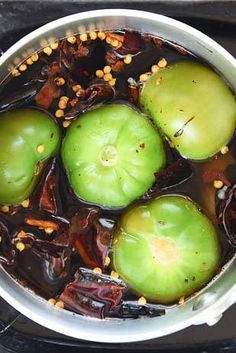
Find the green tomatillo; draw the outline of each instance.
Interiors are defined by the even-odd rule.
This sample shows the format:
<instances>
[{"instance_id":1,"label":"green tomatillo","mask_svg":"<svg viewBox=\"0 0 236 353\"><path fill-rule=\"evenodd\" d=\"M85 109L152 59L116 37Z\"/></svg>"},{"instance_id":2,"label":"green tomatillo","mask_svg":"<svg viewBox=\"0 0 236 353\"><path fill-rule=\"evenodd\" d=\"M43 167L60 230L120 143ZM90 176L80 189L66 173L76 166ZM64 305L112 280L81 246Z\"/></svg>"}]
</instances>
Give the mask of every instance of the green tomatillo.
<instances>
[{"instance_id":1,"label":"green tomatillo","mask_svg":"<svg viewBox=\"0 0 236 353\"><path fill-rule=\"evenodd\" d=\"M45 112L34 109L20 109L7 112L0 115L0 139L1 143L0 154L0 204L12 205L21 203L26 198L30 195L33 190L38 179L39 172L44 162L56 152L59 146L60 138L60 134L57 125Z\"/></svg>"},{"instance_id":2,"label":"green tomatillo","mask_svg":"<svg viewBox=\"0 0 236 353\"><path fill-rule=\"evenodd\" d=\"M165 164L165 154L162 139L157 131L146 117L125 104L112 104L98 108L84 114L71 124L64 139L62 149L62 158L71 185L76 195L85 201L101 205L105 207L124 207L147 191L155 181L155 177L154 173L160 170Z\"/></svg>"},{"instance_id":3,"label":"green tomatillo","mask_svg":"<svg viewBox=\"0 0 236 353\"><path fill-rule=\"evenodd\" d=\"M142 110L150 115L162 131L172 142L182 156L190 159L199 160L205 159L212 156L218 152L222 147L228 143L234 132L236 127L236 105L234 96L222 78L210 68L202 64L195 62L183 62L185 61L172 64L161 70L150 78L143 86L140 96L140 105Z\"/></svg>"},{"instance_id":4,"label":"green tomatillo","mask_svg":"<svg viewBox=\"0 0 236 353\"><path fill-rule=\"evenodd\" d=\"M198 290L209 281L216 272L219 265L220 253L220 246L216 230L206 216L200 212L196 205L190 200L178 195L167 195L137 206L130 210L122 217L120 227L115 235L113 243L113 267L137 294L143 295L150 300L165 304L174 303L182 296L187 296Z\"/></svg>"}]
</instances>

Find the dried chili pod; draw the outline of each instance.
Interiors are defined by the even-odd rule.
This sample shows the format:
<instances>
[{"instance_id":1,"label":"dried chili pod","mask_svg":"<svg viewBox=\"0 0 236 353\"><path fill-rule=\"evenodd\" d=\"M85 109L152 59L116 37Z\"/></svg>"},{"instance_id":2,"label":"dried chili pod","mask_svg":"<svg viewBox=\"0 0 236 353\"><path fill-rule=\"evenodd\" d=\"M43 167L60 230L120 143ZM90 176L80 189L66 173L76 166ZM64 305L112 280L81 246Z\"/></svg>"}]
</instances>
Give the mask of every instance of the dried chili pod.
<instances>
[{"instance_id":1,"label":"dried chili pod","mask_svg":"<svg viewBox=\"0 0 236 353\"><path fill-rule=\"evenodd\" d=\"M145 316L152 317L160 316L165 315L165 306L156 304L148 303L147 303L143 305L139 304L138 301L122 301L122 302L116 309L115 313L112 313L111 317L114 315L119 317L123 319L126 318L133 318L133 319Z\"/></svg>"},{"instance_id":2,"label":"dried chili pod","mask_svg":"<svg viewBox=\"0 0 236 353\"><path fill-rule=\"evenodd\" d=\"M187 160L177 160L177 161L163 169L159 172L155 174L156 178L156 182L154 184L142 198L144 200L153 198L159 194L161 190L167 190L170 188L174 187L183 183L193 176L193 172L192 168L190 164Z\"/></svg>"},{"instance_id":3,"label":"dried chili pod","mask_svg":"<svg viewBox=\"0 0 236 353\"><path fill-rule=\"evenodd\" d=\"M142 39L139 33L129 31L125 31L124 39L121 47L119 47L116 51L118 54L123 56L126 55L130 54L135 55L139 53L142 49Z\"/></svg>"},{"instance_id":4,"label":"dried chili pod","mask_svg":"<svg viewBox=\"0 0 236 353\"><path fill-rule=\"evenodd\" d=\"M18 253L17 258L18 266L17 270L21 276L39 292L47 296L54 296L62 289L68 279L70 267L70 250L66 246L58 245L55 243L43 240L37 239L33 233L27 233L19 239L14 238L13 243L17 244L18 239L19 241L24 244L24 249Z\"/></svg>"},{"instance_id":5,"label":"dried chili pod","mask_svg":"<svg viewBox=\"0 0 236 353\"><path fill-rule=\"evenodd\" d=\"M77 116L86 111L99 104L104 103L111 100L115 96L115 92L113 88L108 84L100 83L95 83L91 85L86 89L85 93L85 97L83 100L79 100L77 104L65 115L65 119L68 120L76 118Z\"/></svg>"},{"instance_id":6,"label":"dried chili pod","mask_svg":"<svg viewBox=\"0 0 236 353\"><path fill-rule=\"evenodd\" d=\"M60 300L64 302L66 308L83 315L96 317L102 319L112 313L120 303L124 292L126 288L124 283L120 280L116 280L109 276L97 274L90 270L80 268L78 272L76 273L74 282L68 284L60 296Z\"/></svg>"},{"instance_id":7,"label":"dried chili pod","mask_svg":"<svg viewBox=\"0 0 236 353\"><path fill-rule=\"evenodd\" d=\"M13 265L15 261L15 252L13 248L10 240L8 228L4 222L0 221L0 263L4 264L5 265Z\"/></svg>"},{"instance_id":8,"label":"dried chili pod","mask_svg":"<svg viewBox=\"0 0 236 353\"><path fill-rule=\"evenodd\" d=\"M71 224L69 230L69 237L78 251L84 262L87 266L94 267L100 267L104 268L106 256L108 255L114 231L116 226L116 222L111 218L107 218L102 215L100 209L96 207L91 208L82 208L78 214L72 218Z\"/></svg>"},{"instance_id":9,"label":"dried chili pod","mask_svg":"<svg viewBox=\"0 0 236 353\"><path fill-rule=\"evenodd\" d=\"M57 158L53 158L48 164L46 168L46 172L44 175L43 181L40 184L38 189L36 193L36 196L33 202L34 204L38 205L39 209L53 214L57 214L61 209L61 202L59 193L58 188L58 181L59 177L57 172L58 172Z\"/></svg>"},{"instance_id":10,"label":"dried chili pod","mask_svg":"<svg viewBox=\"0 0 236 353\"><path fill-rule=\"evenodd\" d=\"M236 246L236 184L235 184L230 188L228 188L225 194L225 199L220 202L218 214L221 221L221 226L224 230L231 245Z\"/></svg>"},{"instance_id":11,"label":"dried chili pod","mask_svg":"<svg viewBox=\"0 0 236 353\"><path fill-rule=\"evenodd\" d=\"M4 97L0 100L0 112L5 112L14 108L17 108L24 104L29 102L37 93L40 89L42 85L42 83L37 82L33 80L25 84L18 90Z\"/></svg>"}]
</instances>

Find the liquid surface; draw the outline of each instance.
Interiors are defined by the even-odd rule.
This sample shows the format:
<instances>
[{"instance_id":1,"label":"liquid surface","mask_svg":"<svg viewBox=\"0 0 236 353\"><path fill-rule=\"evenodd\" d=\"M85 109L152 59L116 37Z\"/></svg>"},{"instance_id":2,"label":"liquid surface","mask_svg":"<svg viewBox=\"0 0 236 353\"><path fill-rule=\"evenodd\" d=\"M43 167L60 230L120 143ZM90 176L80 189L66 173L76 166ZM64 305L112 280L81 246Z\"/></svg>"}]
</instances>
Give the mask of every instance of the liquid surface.
<instances>
[{"instance_id":1,"label":"liquid surface","mask_svg":"<svg viewBox=\"0 0 236 353\"><path fill-rule=\"evenodd\" d=\"M99 317L109 316L128 317L137 317L141 315L155 316L163 313L163 308L157 304L138 302L138 297L113 273L108 259L112 257L111 248L112 236L121 216L127 209L101 209L95 205L87 204L76 198L70 187L59 155L47 162L39 182L28 203L14 207L2 205L0 213L0 233L2 240L0 247L0 260L7 270L24 285L32 288L47 299L52 297L64 301L68 309L87 315ZM144 74L149 75L164 57L168 65L179 60L200 61L195 56L181 48L152 37L130 32L104 33L105 38L95 38L82 41L80 36L62 40L35 54L26 61L26 69L21 64L0 87L0 112L20 107L34 107L45 110L50 113L59 126L63 137L69 124L82 113L97 105L112 102L128 102L138 107L139 90L145 80ZM163 194L180 194L192 198L210 219L218 231L222 247L221 266L225 264L232 256L234 249L228 240L223 222L218 212L236 181L236 137L228 144L229 150L226 154L219 153L215 156L201 163L183 160L166 140L167 165L152 188L133 205ZM218 189L213 186L216 180L222 181L224 186ZM20 240L24 245L24 250L20 251L17 247ZM65 285L73 281L76 272L76 280L63 292Z\"/></svg>"}]
</instances>

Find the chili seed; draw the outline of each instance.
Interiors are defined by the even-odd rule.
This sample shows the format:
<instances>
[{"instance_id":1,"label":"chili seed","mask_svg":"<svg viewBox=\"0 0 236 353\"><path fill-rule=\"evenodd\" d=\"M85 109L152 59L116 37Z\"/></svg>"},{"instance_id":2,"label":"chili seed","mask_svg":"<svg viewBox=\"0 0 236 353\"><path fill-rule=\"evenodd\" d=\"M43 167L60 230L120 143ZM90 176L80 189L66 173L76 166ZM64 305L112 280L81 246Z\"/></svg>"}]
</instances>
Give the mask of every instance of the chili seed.
<instances>
[{"instance_id":1,"label":"chili seed","mask_svg":"<svg viewBox=\"0 0 236 353\"><path fill-rule=\"evenodd\" d=\"M222 155L223 154L227 154L229 150L228 146L223 146L220 151Z\"/></svg>"},{"instance_id":2,"label":"chili seed","mask_svg":"<svg viewBox=\"0 0 236 353\"><path fill-rule=\"evenodd\" d=\"M127 55L124 59L125 60L123 60L125 64L130 64L132 61L132 56L131 55Z\"/></svg>"},{"instance_id":3,"label":"chili seed","mask_svg":"<svg viewBox=\"0 0 236 353\"><path fill-rule=\"evenodd\" d=\"M96 70L96 75L98 78L102 78L104 76L104 72L101 70Z\"/></svg>"},{"instance_id":4,"label":"chili seed","mask_svg":"<svg viewBox=\"0 0 236 353\"><path fill-rule=\"evenodd\" d=\"M157 73L159 70L160 69L158 65L152 65L151 69L152 73Z\"/></svg>"},{"instance_id":5,"label":"chili seed","mask_svg":"<svg viewBox=\"0 0 236 353\"><path fill-rule=\"evenodd\" d=\"M27 65L26 64L22 64L19 66L19 70L22 72L26 71L27 69Z\"/></svg>"},{"instance_id":6,"label":"chili seed","mask_svg":"<svg viewBox=\"0 0 236 353\"><path fill-rule=\"evenodd\" d=\"M104 67L103 70L104 74L107 74L111 72L111 67L108 65Z\"/></svg>"},{"instance_id":7,"label":"chili seed","mask_svg":"<svg viewBox=\"0 0 236 353\"><path fill-rule=\"evenodd\" d=\"M93 272L98 274L102 274L102 269L98 267L97 267L93 269Z\"/></svg>"},{"instance_id":8,"label":"chili seed","mask_svg":"<svg viewBox=\"0 0 236 353\"><path fill-rule=\"evenodd\" d=\"M39 153L43 153L45 149L45 146L42 144L37 147L37 152Z\"/></svg>"},{"instance_id":9,"label":"chili seed","mask_svg":"<svg viewBox=\"0 0 236 353\"><path fill-rule=\"evenodd\" d=\"M64 111L62 109L58 109L57 111L56 109L55 116L58 118L62 118L64 115Z\"/></svg>"},{"instance_id":10,"label":"chili seed","mask_svg":"<svg viewBox=\"0 0 236 353\"><path fill-rule=\"evenodd\" d=\"M161 68L163 68L167 66L167 62L165 58L163 58L158 62L158 66Z\"/></svg>"},{"instance_id":11,"label":"chili seed","mask_svg":"<svg viewBox=\"0 0 236 353\"><path fill-rule=\"evenodd\" d=\"M119 274L116 272L112 270L111 273L111 277L118 279L119 278Z\"/></svg>"},{"instance_id":12,"label":"chili seed","mask_svg":"<svg viewBox=\"0 0 236 353\"><path fill-rule=\"evenodd\" d=\"M82 42L87 41L88 38L86 33L84 33L80 35L80 39Z\"/></svg>"},{"instance_id":13,"label":"chili seed","mask_svg":"<svg viewBox=\"0 0 236 353\"><path fill-rule=\"evenodd\" d=\"M99 33L98 31L98 35L97 35L100 40L104 40L106 38L106 34L105 33L100 31Z\"/></svg>"},{"instance_id":14,"label":"chili seed","mask_svg":"<svg viewBox=\"0 0 236 353\"><path fill-rule=\"evenodd\" d=\"M58 42L55 42L50 45L51 49L56 50L58 48L59 44Z\"/></svg>"},{"instance_id":15,"label":"chili seed","mask_svg":"<svg viewBox=\"0 0 236 353\"><path fill-rule=\"evenodd\" d=\"M65 79L62 77L57 77L54 79L54 83L55 82L57 86L63 86L65 83Z\"/></svg>"},{"instance_id":16,"label":"chili seed","mask_svg":"<svg viewBox=\"0 0 236 353\"><path fill-rule=\"evenodd\" d=\"M30 203L30 201L31 200L28 199L24 200L21 204L24 208L28 208Z\"/></svg>"},{"instance_id":17,"label":"chili seed","mask_svg":"<svg viewBox=\"0 0 236 353\"><path fill-rule=\"evenodd\" d=\"M114 78L109 81L108 82L110 86L115 86L116 82L116 78Z\"/></svg>"},{"instance_id":18,"label":"chili seed","mask_svg":"<svg viewBox=\"0 0 236 353\"><path fill-rule=\"evenodd\" d=\"M48 302L49 304L54 306L56 304L56 300L54 298L50 298L49 300L48 298Z\"/></svg>"},{"instance_id":19,"label":"chili seed","mask_svg":"<svg viewBox=\"0 0 236 353\"><path fill-rule=\"evenodd\" d=\"M108 74L105 74L103 78L104 78L105 81L109 81L112 80L112 75L110 73L106 73Z\"/></svg>"},{"instance_id":20,"label":"chili seed","mask_svg":"<svg viewBox=\"0 0 236 353\"><path fill-rule=\"evenodd\" d=\"M57 301L55 305L56 308L60 309L64 309L64 303L61 301Z\"/></svg>"},{"instance_id":21,"label":"chili seed","mask_svg":"<svg viewBox=\"0 0 236 353\"><path fill-rule=\"evenodd\" d=\"M8 213L10 208L8 207L10 206L5 205L3 206L1 206L1 211L4 213Z\"/></svg>"},{"instance_id":22,"label":"chili seed","mask_svg":"<svg viewBox=\"0 0 236 353\"><path fill-rule=\"evenodd\" d=\"M97 33L94 31L93 31L89 33L89 35L92 40L96 40L97 38Z\"/></svg>"},{"instance_id":23,"label":"chili seed","mask_svg":"<svg viewBox=\"0 0 236 353\"><path fill-rule=\"evenodd\" d=\"M22 252L25 248L25 246L23 242L20 241L16 243L16 247L18 251Z\"/></svg>"},{"instance_id":24,"label":"chili seed","mask_svg":"<svg viewBox=\"0 0 236 353\"><path fill-rule=\"evenodd\" d=\"M214 180L214 184L213 182L214 188L219 189L223 187L223 182L220 180Z\"/></svg>"},{"instance_id":25,"label":"chili seed","mask_svg":"<svg viewBox=\"0 0 236 353\"><path fill-rule=\"evenodd\" d=\"M143 305L145 305L147 302L146 298L142 296L138 299L138 304Z\"/></svg>"},{"instance_id":26,"label":"chili seed","mask_svg":"<svg viewBox=\"0 0 236 353\"><path fill-rule=\"evenodd\" d=\"M66 128L70 126L71 125L71 121L64 121L63 123L63 127Z\"/></svg>"},{"instance_id":27,"label":"chili seed","mask_svg":"<svg viewBox=\"0 0 236 353\"><path fill-rule=\"evenodd\" d=\"M76 37L74 36L69 36L67 39L67 41L71 44L75 44L76 42Z\"/></svg>"},{"instance_id":28,"label":"chili seed","mask_svg":"<svg viewBox=\"0 0 236 353\"><path fill-rule=\"evenodd\" d=\"M45 47L43 50L44 53L49 56L52 54L52 50L51 47Z\"/></svg>"}]
</instances>

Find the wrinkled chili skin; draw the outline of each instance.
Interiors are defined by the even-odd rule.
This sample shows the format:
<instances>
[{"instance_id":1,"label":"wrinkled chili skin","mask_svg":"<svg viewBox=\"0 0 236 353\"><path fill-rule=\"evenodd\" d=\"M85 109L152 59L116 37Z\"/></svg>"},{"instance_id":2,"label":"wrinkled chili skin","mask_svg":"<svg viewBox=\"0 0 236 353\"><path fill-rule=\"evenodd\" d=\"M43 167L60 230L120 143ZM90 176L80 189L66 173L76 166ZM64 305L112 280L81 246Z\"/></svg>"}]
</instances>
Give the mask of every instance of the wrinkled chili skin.
<instances>
[{"instance_id":1,"label":"wrinkled chili skin","mask_svg":"<svg viewBox=\"0 0 236 353\"><path fill-rule=\"evenodd\" d=\"M116 226L117 222L112 218L107 218L102 214L100 209L95 207L91 207L89 208L82 208L79 213L72 218L70 227L69 232L69 236L78 252L82 258L85 264L90 267L100 267L104 269L105 265L106 258L110 250L111 246L112 239Z\"/></svg>"},{"instance_id":2,"label":"wrinkled chili skin","mask_svg":"<svg viewBox=\"0 0 236 353\"><path fill-rule=\"evenodd\" d=\"M161 191L166 190L168 190L172 188L180 185L192 177L193 173L191 166L188 161L184 160L177 160L159 172L155 174L156 178L156 180L154 184L142 198L144 200L146 200L154 198L154 197L159 195Z\"/></svg>"},{"instance_id":3,"label":"wrinkled chili skin","mask_svg":"<svg viewBox=\"0 0 236 353\"><path fill-rule=\"evenodd\" d=\"M228 188L226 192L225 199L221 202L219 206L218 213L219 219L221 223L220 225L223 230L226 234L229 242L232 246L236 247L236 184L234 184L234 185Z\"/></svg>"},{"instance_id":4,"label":"wrinkled chili skin","mask_svg":"<svg viewBox=\"0 0 236 353\"><path fill-rule=\"evenodd\" d=\"M0 233L1 237L0 248L0 263L4 265L11 266L13 266L15 263L16 252L15 252L14 248L11 243L11 240L9 234L9 230L6 222L3 221L0 216Z\"/></svg>"},{"instance_id":5,"label":"wrinkled chili skin","mask_svg":"<svg viewBox=\"0 0 236 353\"><path fill-rule=\"evenodd\" d=\"M58 162L56 158L53 158L48 164L45 168L43 179L44 179L39 188L32 201L32 203L42 211L46 211L54 215L62 213L61 204L60 193L58 189L59 177L59 172L58 168L59 168Z\"/></svg>"},{"instance_id":6,"label":"wrinkled chili skin","mask_svg":"<svg viewBox=\"0 0 236 353\"><path fill-rule=\"evenodd\" d=\"M108 276L95 274L93 271L81 268L75 275L75 280L67 285L64 290L59 299L62 300L67 308L83 315L96 317L102 319L112 313L120 303L124 292L126 288L124 283L120 280L115 280Z\"/></svg>"}]
</instances>

